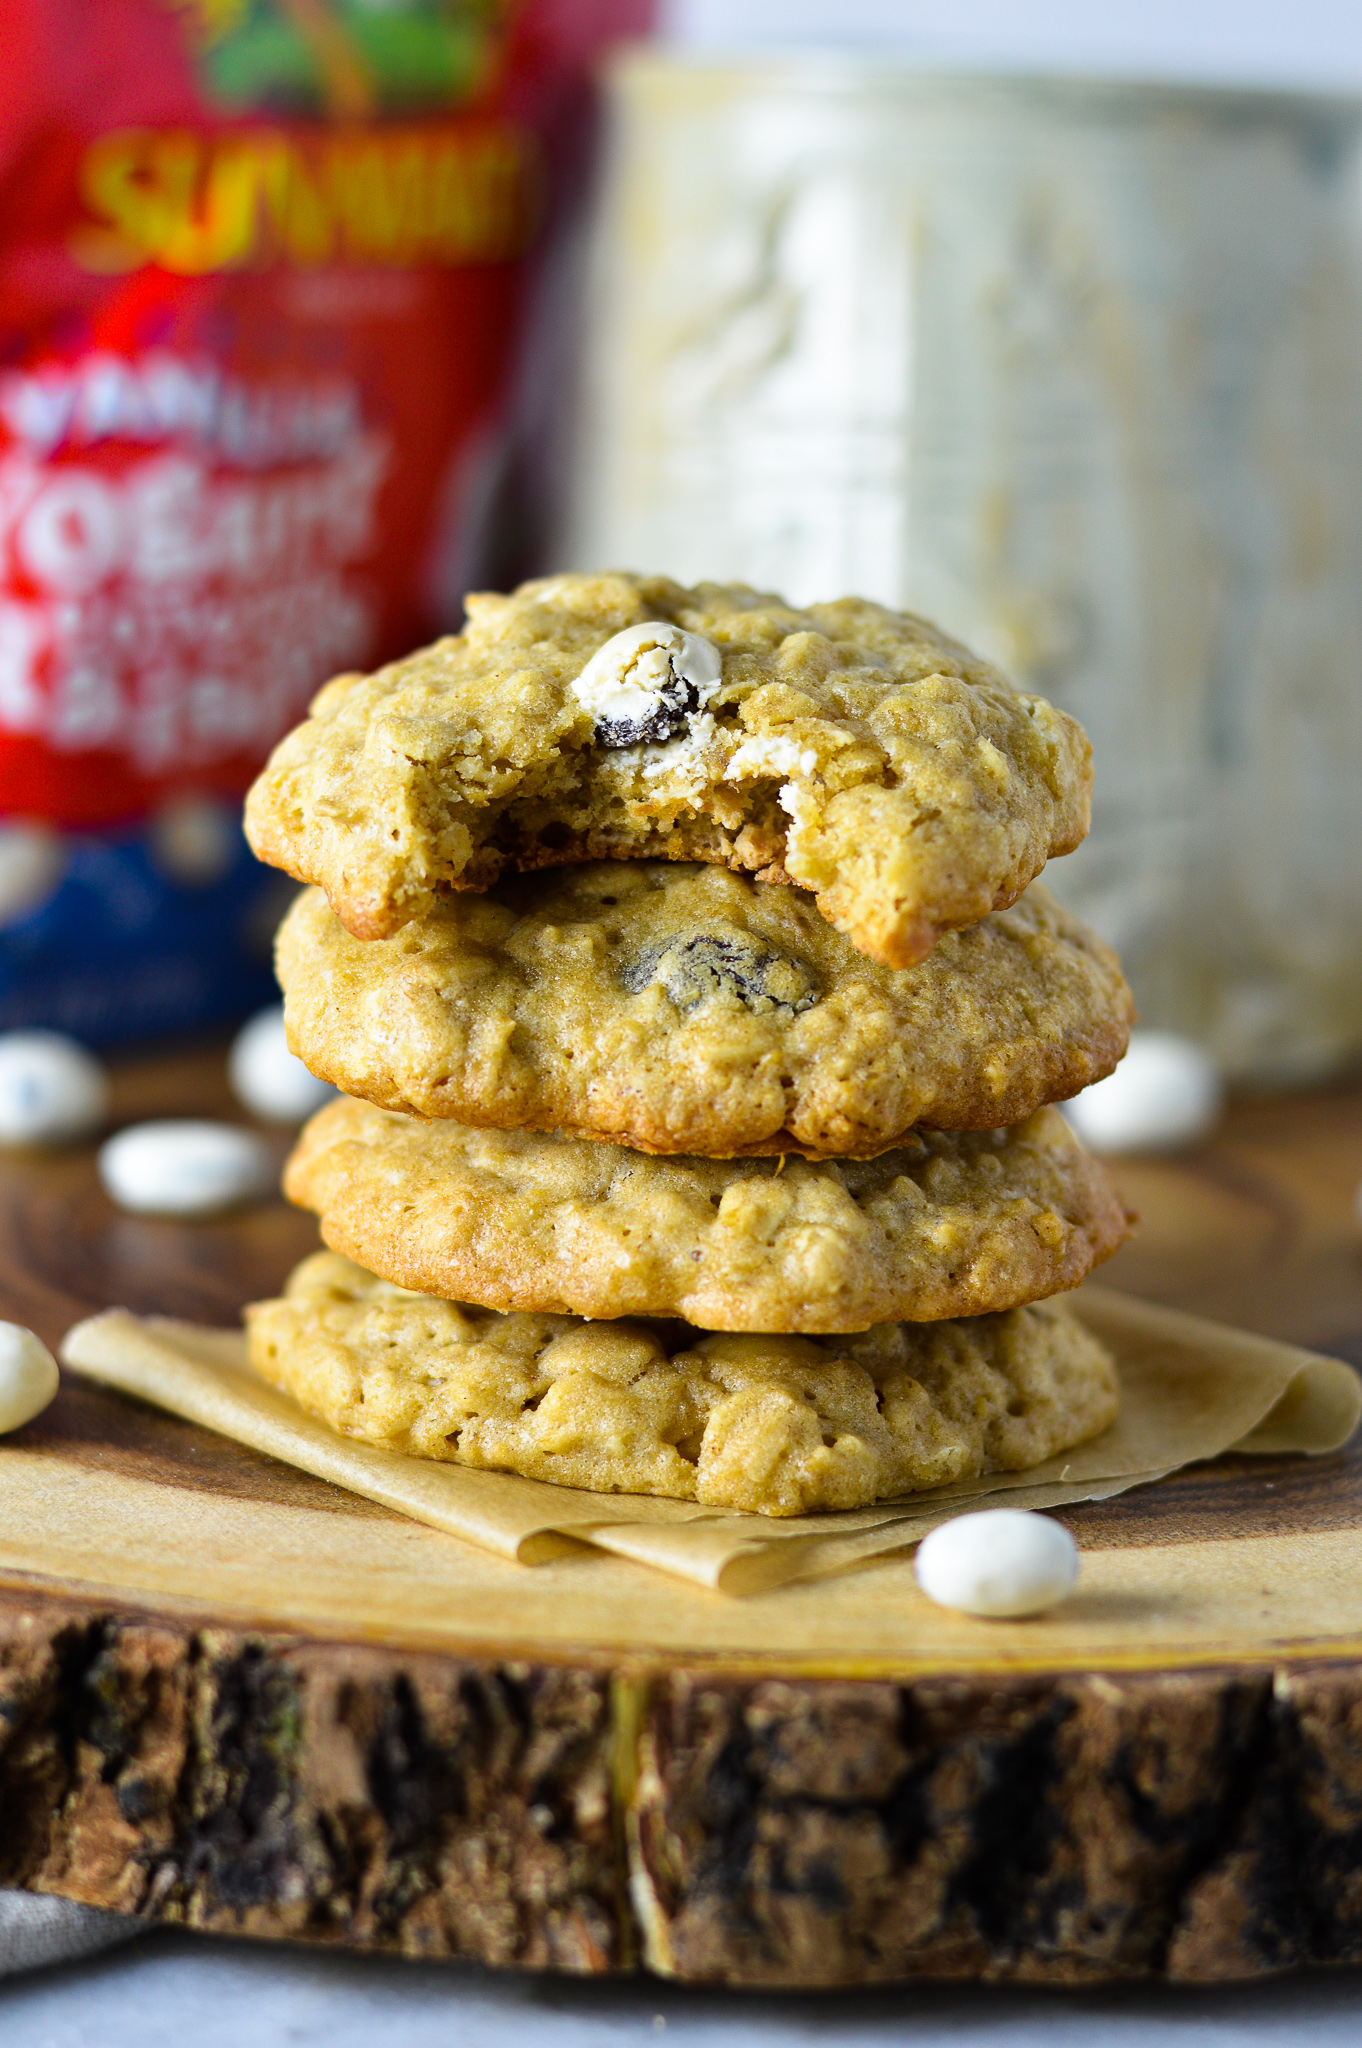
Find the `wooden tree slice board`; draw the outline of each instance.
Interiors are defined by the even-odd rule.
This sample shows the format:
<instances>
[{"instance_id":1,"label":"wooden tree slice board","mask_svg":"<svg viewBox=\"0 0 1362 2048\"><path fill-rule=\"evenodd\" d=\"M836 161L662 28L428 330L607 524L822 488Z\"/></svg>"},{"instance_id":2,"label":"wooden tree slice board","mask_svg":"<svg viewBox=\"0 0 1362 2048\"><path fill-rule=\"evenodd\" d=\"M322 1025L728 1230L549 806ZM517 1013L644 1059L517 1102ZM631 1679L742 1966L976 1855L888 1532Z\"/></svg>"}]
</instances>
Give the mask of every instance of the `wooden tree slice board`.
<instances>
[{"instance_id":1,"label":"wooden tree slice board","mask_svg":"<svg viewBox=\"0 0 1362 2048\"><path fill-rule=\"evenodd\" d=\"M1320 1460L1230 1459L1065 1516L1085 1552L1080 1592L1051 1618L987 1625L931 1607L899 1557L841 1579L730 1601L576 1546L536 1568L516 1567L119 1396L70 1380L52 1410L0 1445L0 1879L195 1926L585 1972L646 1966L697 1981L845 1985L920 1975L1094 1981L1130 1975L1239 1976L1316 1960L1362 1960L1362 1450ZM1362 1361L1362 1248L1352 1198L1362 1167L1362 1092L1251 1104L1194 1158L1121 1169L1144 1229L1102 1276L1113 1285ZM55 1342L78 1316L111 1304L227 1325L316 1243L313 1221L276 1203L209 1225L131 1219L111 1209L86 1151L0 1163L0 1311ZM218 1052L121 1073L118 1114L229 1113Z\"/></svg>"}]
</instances>

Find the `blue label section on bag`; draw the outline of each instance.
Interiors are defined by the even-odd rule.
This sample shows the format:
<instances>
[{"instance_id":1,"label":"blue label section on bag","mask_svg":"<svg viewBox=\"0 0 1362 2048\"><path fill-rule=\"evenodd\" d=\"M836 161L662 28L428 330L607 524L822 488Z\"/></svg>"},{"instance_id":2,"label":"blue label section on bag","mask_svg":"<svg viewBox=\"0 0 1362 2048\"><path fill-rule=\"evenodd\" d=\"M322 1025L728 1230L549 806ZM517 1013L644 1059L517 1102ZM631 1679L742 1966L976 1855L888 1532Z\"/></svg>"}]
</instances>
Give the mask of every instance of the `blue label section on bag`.
<instances>
[{"instance_id":1,"label":"blue label section on bag","mask_svg":"<svg viewBox=\"0 0 1362 2048\"><path fill-rule=\"evenodd\" d=\"M256 861L246 844L235 805L193 797L172 801L151 819L117 833L63 834L29 820L0 820L0 1030L41 1027L62 1030L90 1045L108 1045L232 1022L277 997L270 961L272 934L295 887Z\"/></svg>"}]
</instances>

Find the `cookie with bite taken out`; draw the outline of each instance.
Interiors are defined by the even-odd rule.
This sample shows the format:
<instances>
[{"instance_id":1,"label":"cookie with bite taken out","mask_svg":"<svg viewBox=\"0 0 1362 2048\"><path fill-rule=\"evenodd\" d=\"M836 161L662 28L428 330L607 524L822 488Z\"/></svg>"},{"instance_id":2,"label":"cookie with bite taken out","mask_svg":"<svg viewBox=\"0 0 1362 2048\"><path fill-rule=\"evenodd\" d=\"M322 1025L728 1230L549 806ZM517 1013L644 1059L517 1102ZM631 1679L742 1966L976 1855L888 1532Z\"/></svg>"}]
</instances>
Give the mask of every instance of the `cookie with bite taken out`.
<instances>
[{"instance_id":1,"label":"cookie with bite taken out","mask_svg":"<svg viewBox=\"0 0 1362 2048\"><path fill-rule=\"evenodd\" d=\"M819 911L867 957L900 969L924 959L943 932L965 927L1016 899L1049 858L1078 846L1090 822L1090 747L1079 725L920 618L854 597L802 608L740 585L681 586L663 577L581 573L527 583L511 594L470 596L465 630L370 675L343 675L321 690L306 721L281 741L247 799L247 836L261 858L323 888L346 929L362 939L388 937L454 891L488 888L504 871L633 856L707 862L810 890Z\"/></svg>"}]
</instances>

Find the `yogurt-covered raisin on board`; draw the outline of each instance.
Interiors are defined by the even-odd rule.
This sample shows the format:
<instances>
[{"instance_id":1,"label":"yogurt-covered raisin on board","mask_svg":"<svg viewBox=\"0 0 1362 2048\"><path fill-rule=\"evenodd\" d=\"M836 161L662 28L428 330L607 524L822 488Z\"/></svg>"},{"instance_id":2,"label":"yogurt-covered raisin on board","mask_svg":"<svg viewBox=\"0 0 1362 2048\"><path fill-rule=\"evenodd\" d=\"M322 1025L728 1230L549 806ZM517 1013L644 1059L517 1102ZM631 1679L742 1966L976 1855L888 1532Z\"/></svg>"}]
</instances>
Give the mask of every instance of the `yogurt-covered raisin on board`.
<instances>
[{"instance_id":1,"label":"yogurt-covered raisin on board","mask_svg":"<svg viewBox=\"0 0 1362 2048\"><path fill-rule=\"evenodd\" d=\"M246 1310L250 1361L259 1375L344 1435L398 1451L595 1491L652 1494L776 1516L856 1507L993 1472L1023 1470L1100 1433L1116 1418L1120 1396L1111 1357L1060 1303L1043 1303L999 1315L923 1325L886 1324L858 1335L820 1338L705 1334L673 1321L583 1322L576 1318L490 1312L400 1290L332 1253L320 1253L293 1271L283 1295Z\"/></svg>"},{"instance_id":2,"label":"yogurt-covered raisin on board","mask_svg":"<svg viewBox=\"0 0 1362 2048\"><path fill-rule=\"evenodd\" d=\"M918 967L893 970L868 960L822 918L809 895L710 866L632 861L505 877L485 895L462 894L423 913L386 943L351 939L317 890L300 895L279 933L277 964L291 1044L314 1072L380 1105L480 1126L557 1130L612 1140L645 1150L726 1156L789 1150L820 1157L875 1154L918 1125L985 1129L1018 1121L1111 1071L1129 1036L1131 1000L1114 955L1035 884L1017 904L943 940Z\"/></svg>"},{"instance_id":3,"label":"yogurt-covered raisin on board","mask_svg":"<svg viewBox=\"0 0 1362 2048\"><path fill-rule=\"evenodd\" d=\"M1091 749L1078 723L1037 697L1018 694L998 671L920 619L854 597L801 610L742 586L682 587L665 578L602 573L544 578L507 595L471 595L466 629L373 674L339 676L318 694L309 718L280 743L247 799L247 834L258 856L324 889L346 928L359 938L387 937L452 889L485 889L504 870L637 855L709 862L811 889L821 912L867 956L900 968L924 959L939 935L1011 903L1050 857L1072 850L1089 828Z\"/></svg>"},{"instance_id":4,"label":"yogurt-covered raisin on board","mask_svg":"<svg viewBox=\"0 0 1362 2048\"><path fill-rule=\"evenodd\" d=\"M846 1332L890 1320L922 1321L1008 1309L1077 1286L1127 1235L1126 1213L1103 1166L1086 1154L1054 1108L1006 1131L923 1134L871 1161L738 1160L661 1157L554 1135L467 1129L340 1100L311 1121L286 1169L285 1192L318 1213L326 1243L398 1285L491 1308L575 1313L603 1319L638 1314L678 1315L704 1328L776 1332Z\"/></svg>"}]
</instances>

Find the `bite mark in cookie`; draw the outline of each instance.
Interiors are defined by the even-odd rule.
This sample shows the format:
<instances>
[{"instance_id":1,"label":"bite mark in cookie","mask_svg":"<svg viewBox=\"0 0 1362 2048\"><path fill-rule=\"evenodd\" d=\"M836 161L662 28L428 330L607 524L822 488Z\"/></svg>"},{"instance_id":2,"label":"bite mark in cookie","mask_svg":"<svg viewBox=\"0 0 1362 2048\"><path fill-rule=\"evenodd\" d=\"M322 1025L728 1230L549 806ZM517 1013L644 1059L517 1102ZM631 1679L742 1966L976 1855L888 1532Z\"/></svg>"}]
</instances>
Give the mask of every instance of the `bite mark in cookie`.
<instances>
[{"instance_id":1,"label":"bite mark in cookie","mask_svg":"<svg viewBox=\"0 0 1362 2048\"><path fill-rule=\"evenodd\" d=\"M471 595L465 631L367 677L345 677L320 692L308 720L280 744L247 799L247 834L259 856L323 887L348 930L366 940L391 935L449 891L487 888L502 870L625 857L703 861L810 889L821 913L869 957L896 968L916 964L940 937L1012 902L1051 856L1072 850L1089 827L1090 749L1079 725L1040 698L1020 694L994 669L923 620L854 598L800 609L740 585L681 586L656 576L565 575L525 585L509 596Z\"/></svg>"}]
</instances>

